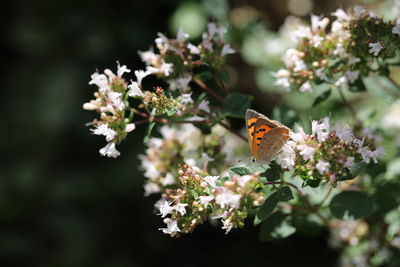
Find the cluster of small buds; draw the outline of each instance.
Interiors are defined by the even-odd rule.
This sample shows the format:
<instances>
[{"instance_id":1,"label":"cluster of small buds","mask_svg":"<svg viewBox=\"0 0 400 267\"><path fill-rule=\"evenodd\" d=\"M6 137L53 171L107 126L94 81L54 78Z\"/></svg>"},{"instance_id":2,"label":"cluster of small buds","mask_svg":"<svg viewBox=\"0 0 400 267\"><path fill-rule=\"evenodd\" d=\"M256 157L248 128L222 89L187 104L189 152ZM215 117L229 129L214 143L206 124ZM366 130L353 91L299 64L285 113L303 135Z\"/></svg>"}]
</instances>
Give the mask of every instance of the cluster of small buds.
<instances>
[{"instance_id":1,"label":"cluster of small buds","mask_svg":"<svg viewBox=\"0 0 400 267\"><path fill-rule=\"evenodd\" d=\"M335 246L339 246L342 244L348 244L354 246L359 244L363 237L367 235L369 230L368 225L365 221L361 220L338 220L332 222L331 233L331 243Z\"/></svg>"},{"instance_id":2,"label":"cluster of small buds","mask_svg":"<svg viewBox=\"0 0 400 267\"><path fill-rule=\"evenodd\" d=\"M103 135L108 143L106 146L100 149L100 154L104 156L113 157L118 157L120 154L115 145L120 143L127 135L127 134L135 129L135 124L131 123L130 119L126 117L126 113L128 106L128 84L122 76L125 73L129 73L130 71L125 65L121 66L118 62L117 76L109 69L104 70L104 74L100 74L96 72L92 74L90 84L98 85L98 90L94 93L95 99L83 105L84 110L93 110L100 113L100 118L95 120L89 124L94 126L94 128L90 130L96 135Z\"/></svg>"},{"instance_id":3,"label":"cluster of small buds","mask_svg":"<svg viewBox=\"0 0 400 267\"><path fill-rule=\"evenodd\" d=\"M360 140L355 137L351 128L347 125L337 124L331 127L329 122L329 118L325 118L320 122L316 121L312 121L312 134L306 134L301 126L296 126L296 132L290 132L290 139L284 146L278 158L282 168L289 169L294 169L295 174L299 175L309 185L314 186L318 186L322 179L333 183L351 178L350 168L356 164L361 162L370 163L372 159L374 163L385 155L383 148L373 143L380 140L377 135L373 135L370 129L364 132L367 135Z\"/></svg>"},{"instance_id":4,"label":"cluster of small buds","mask_svg":"<svg viewBox=\"0 0 400 267\"><path fill-rule=\"evenodd\" d=\"M163 220L167 224L167 228L159 228L165 233L174 236L184 233L190 233L200 224L209 219L222 219L222 228L228 233L231 229L243 226L249 210L264 203L264 194L258 190L264 186L257 175L247 175L241 176L235 175L231 178L220 178L220 176L209 176L207 172L197 167L183 164L178 172L179 176L178 179L177 187L166 189L159 201L155 205L162 217L171 216Z\"/></svg>"},{"instance_id":5,"label":"cluster of small buds","mask_svg":"<svg viewBox=\"0 0 400 267\"><path fill-rule=\"evenodd\" d=\"M139 52L142 61L146 63L146 73L155 74L162 78L165 78L169 84L171 90L178 90L181 92L186 92L190 91L189 83L191 82L193 75L193 68L201 66L206 66L212 69L220 69L225 62L225 56L236 52L225 41L226 28L222 26L218 26L214 23L208 23L208 31L203 34L202 42L197 46L189 42L189 35L185 33L182 28L178 28L176 39L170 39L161 33L158 33L158 37L155 41L159 54L154 52L153 49Z\"/></svg>"},{"instance_id":6,"label":"cluster of small buds","mask_svg":"<svg viewBox=\"0 0 400 267\"><path fill-rule=\"evenodd\" d=\"M377 18L375 14L366 10L357 5L352 12L347 13L340 8L331 14L337 18L331 23L329 32L326 30L329 23L329 18L311 15L311 26L300 26L293 34L296 39L297 47L288 49L282 59L287 69L282 69L274 74L277 79L276 84L282 86L287 91L297 89L302 92L312 92L312 84L326 83L334 86L355 88L361 86L361 77L367 76L371 72L382 71L387 68L381 62L377 69L374 64L379 57L381 61L386 58L393 57L400 46L400 21L384 22L381 18Z\"/></svg>"},{"instance_id":7,"label":"cluster of small buds","mask_svg":"<svg viewBox=\"0 0 400 267\"><path fill-rule=\"evenodd\" d=\"M144 186L146 196L155 193L159 193L170 187L175 187L177 174L180 165L185 163L194 166L198 166L210 173L214 175L222 174L231 164L225 160L226 153L222 150L224 146L224 140L226 137L226 130L221 130L219 126L214 126L209 135L202 134L200 130L191 124L185 124L178 127L172 127L164 126L160 128L161 138L154 137L150 138L145 154L140 156L141 162L141 166L144 172L144 176L148 179Z\"/></svg>"}]
</instances>

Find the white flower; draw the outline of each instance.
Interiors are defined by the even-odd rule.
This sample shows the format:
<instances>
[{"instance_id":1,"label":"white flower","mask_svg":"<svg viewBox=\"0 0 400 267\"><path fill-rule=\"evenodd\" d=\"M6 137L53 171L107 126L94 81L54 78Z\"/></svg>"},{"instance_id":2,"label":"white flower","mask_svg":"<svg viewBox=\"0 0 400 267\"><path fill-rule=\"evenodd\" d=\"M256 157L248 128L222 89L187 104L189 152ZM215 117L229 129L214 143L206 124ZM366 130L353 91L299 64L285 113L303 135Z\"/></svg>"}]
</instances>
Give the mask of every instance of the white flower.
<instances>
[{"instance_id":1,"label":"white flower","mask_svg":"<svg viewBox=\"0 0 400 267\"><path fill-rule=\"evenodd\" d=\"M317 164L316 163L316 167L320 173L321 174L323 175L324 174L328 172L329 170L330 163L328 162L322 161L324 160L319 160Z\"/></svg>"},{"instance_id":2,"label":"white flower","mask_svg":"<svg viewBox=\"0 0 400 267\"><path fill-rule=\"evenodd\" d=\"M146 196L148 196L155 193L159 193L161 192L161 188L155 183L151 182L149 182L144 185L145 194L144 192L145 197Z\"/></svg>"},{"instance_id":3,"label":"white flower","mask_svg":"<svg viewBox=\"0 0 400 267\"><path fill-rule=\"evenodd\" d=\"M182 42L186 41L189 37L189 34L185 33L182 27L179 27L177 31L177 34L176 39L178 42Z\"/></svg>"},{"instance_id":4,"label":"white flower","mask_svg":"<svg viewBox=\"0 0 400 267\"><path fill-rule=\"evenodd\" d=\"M295 63L300 60L301 60L299 56L299 51L293 48L289 48L285 53L282 59L286 67L290 68L294 67Z\"/></svg>"},{"instance_id":5,"label":"white flower","mask_svg":"<svg viewBox=\"0 0 400 267\"><path fill-rule=\"evenodd\" d=\"M294 150L292 146L290 144L294 142L290 141L283 146L283 147L278 157L280 165L283 169L287 169L292 170L295 164L295 159L296 155Z\"/></svg>"},{"instance_id":6,"label":"white flower","mask_svg":"<svg viewBox=\"0 0 400 267\"><path fill-rule=\"evenodd\" d=\"M211 44L210 40L207 39L203 39L201 45L208 50L212 51L213 50L212 43Z\"/></svg>"},{"instance_id":7,"label":"white flower","mask_svg":"<svg viewBox=\"0 0 400 267\"><path fill-rule=\"evenodd\" d=\"M166 52L169 48L169 40L166 36L161 33L158 33L158 38L155 39L155 41L157 48L162 52L160 53Z\"/></svg>"},{"instance_id":8,"label":"white flower","mask_svg":"<svg viewBox=\"0 0 400 267\"><path fill-rule=\"evenodd\" d=\"M324 38L318 35L314 35L312 38L312 42L314 47L321 47L322 42L324 39Z\"/></svg>"},{"instance_id":9,"label":"white flower","mask_svg":"<svg viewBox=\"0 0 400 267\"><path fill-rule=\"evenodd\" d=\"M350 16L346 14L346 12L341 9L338 9L334 12L330 14L334 16L338 18L336 19L341 22L346 21L350 21L351 17Z\"/></svg>"},{"instance_id":10,"label":"white flower","mask_svg":"<svg viewBox=\"0 0 400 267\"><path fill-rule=\"evenodd\" d=\"M160 202L162 203L158 203L158 201L155 205L157 209L158 208L159 212L160 211L159 215L163 218L169 214L173 214L172 213L175 209L176 208L171 206L172 202L169 202L166 200L162 201Z\"/></svg>"},{"instance_id":11,"label":"white flower","mask_svg":"<svg viewBox=\"0 0 400 267\"><path fill-rule=\"evenodd\" d=\"M230 219L229 218L225 220L221 220L223 224L222 229L227 231L224 233L227 234L228 234L233 227L233 225Z\"/></svg>"},{"instance_id":12,"label":"white flower","mask_svg":"<svg viewBox=\"0 0 400 267\"><path fill-rule=\"evenodd\" d=\"M244 187L248 181L249 181L254 177L250 175L244 175L242 176L235 176L235 178L237 182L240 187Z\"/></svg>"},{"instance_id":13,"label":"white flower","mask_svg":"<svg viewBox=\"0 0 400 267\"><path fill-rule=\"evenodd\" d=\"M118 133L114 130L108 127L108 124L102 123L104 124L97 125L96 129L91 129L92 133L96 135L103 135L106 137L106 141L109 142L113 140L117 134Z\"/></svg>"},{"instance_id":14,"label":"white flower","mask_svg":"<svg viewBox=\"0 0 400 267\"><path fill-rule=\"evenodd\" d=\"M97 110L100 106L95 104L95 103L92 99L92 101L83 104L83 109L86 110Z\"/></svg>"},{"instance_id":15,"label":"white flower","mask_svg":"<svg viewBox=\"0 0 400 267\"><path fill-rule=\"evenodd\" d=\"M303 71L301 70L306 70L307 68L307 67L304 62L303 60L300 59L296 60L296 61L294 65L293 71L298 72Z\"/></svg>"},{"instance_id":16,"label":"white flower","mask_svg":"<svg viewBox=\"0 0 400 267\"><path fill-rule=\"evenodd\" d=\"M354 83L359 77L359 75L360 71L356 70L357 71L347 71L345 74L347 78L350 83Z\"/></svg>"},{"instance_id":17,"label":"white flower","mask_svg":"<svg viewBox=\"0 0 400 267\"><path fill-rule=\"evenodd\" d=\"M102 156L112 157L115 158L119 156L120 154L120 153L115 147L115 143L111 142L109 142L106 146L100 149L99 151Z\"/></svg>"},{"instance_id":18,"label":"white flower","mask_svg":"<svg viewBox=\"0 0 400 267\"><path fill-rule=\"evenodd\" d=\"M292 140L293 140L297 143L301 143L304 142L307 136L304 131L303 127L300 126L296 124L295 127L295 128L297 132L292 132L292 130L289 134Z\"/></svg>"},{"instance_id":19,"label":"white flower","mask_svg":"<svg viewBox=\"0 0 400 267\"><path fill-rule=\"evenodd\" d=\"M290 73L288 70L284 69L281 69L277 72L271 74L276 78L277 78L274 84L280 86L284 87L285 90L289 92L291 88L290 87L289 76L290 78Z\"/></svg>"},{"instance_id":20,"label":"white flower","mask_svg":"<svg viewBox=\"0 0 400 267\"><path fill-rule=\"evenodd\" d=\"M316 69L315 72L316 76L320 78L320 79L324 81L328 81L329 80L325 73L324 72L324 68L318 68L320 69Z\"/></svg>"},{"instance_id":21,"label":"white flower","mask_svg":"<svg viewBox=\"0 0 400 267\"><path fill-rule=\"evenodd\" d=\"M209 203L210 201L214 200L214 196L199 196L200 200L200 203L204 205L206 207Z\"/></svg>"},{"instance_id":22,"label":"white flower","mask_svg":"<svg viewBox=\"0 0 400 267\"><path fill-rule=\"evenodd\" d=\"M169 63L165 63L165 61L161 66L160 68L160 72L164 74L165 76L169 76L173 71L173 64Z\"/></svg>"},{"instance_id":23,"label":"white flower","mask_svg":"<svg viewBox=\"0 0 400 267\"><path fill-rule=\"evenodd\" d=\"M372 154L371 150L368 149L368 147L362 147L357 150L357 151L360 155L361 153L362 158L365 163L369 163L371 159L372 155L371 152Z\"/></svg>"},{"instance_id":24,"label":"white flower","mask_svg":"<svg viewBox=\"0 0 400 267\"><path fill-rule=\"evenodd\" d=\"M311 39L313 35L311 31L310 27L302 26L304 25L299 25L297 29L292 33L295 39L300 40L304 38Z\"/></svg>"},{"instance_id":25,"label":"white flower","mask_svg":"<svg viewBox=\"0 0 400 267\"><path fill-rule=\"evenodd\" d=\"M358 5L354 7L354 14L356 17L360 17L365 11L366 13L366 9L363 7Z\"/></svg>"},{"instance_id":26,"label":"white flower","mask_svg":"<svg viewBox=\"0 0 400 267\"><path fill-rule=\"evenodd\" d=\"M200 51L198 47L190 43L188 43L187 47L189 50L190 54L194 54L196 55L200 54Z\"/></svg>"},{"instance_id":27,"label":"white flower","mask_svg":"<svg viewBox=\"0 0 400 267\"><path fill-rule=\"evenodd\" d=\"M205 170L207 167L209 162L214 161L214 159L210 157L207 153L203 152L202 155L203 165ZM196 121L202 119L201 117L198 117L198 119L196 119Z\"/></svg>"},{"instance_id":28,"label":"white flower","mask_svg":"<svg viewBox=\"0 0 400 267\"><path fill-rule=\"evenodd\" d=\"M350 66L361 61L361 59L357 57L350 56L348 59L348 65Z\"/></svg>"},{"instance_id":29,"label":"white flower","mask_svg":"<svg viewBox=\"0 0 400 267\"><path fill-rule=\"evenodd\" d=\"M150 74L148 71L140 70L135 70L134 72L137 79L137 83L140 87L143 79L144 78Z\"/></svg>"},{"instance_id":30,"label":"white flower","mask_svg":"<svg viewBox=\"0 0 400 267\"><path fill-rule=\"evenodd\" d=\"M210 185L215 188L217 187L216 182L216 180L220 178L219 176L208 176L204 177L204 180Z\"/></svg>"},{"instance_id":31,"label":"white flower","mask_svg":"<svg viewBox=\"0 0 400 267\"><path fill-rule=\"evenodd\" d=\"M165 218L167 219L163 221L167 224L167 228L160 228L158 229L164 232L162 233L169 234L174 234L181 231L178 226L176 220L173 220L169 218Z\"/></svg>"},{"instance_id":32,"label":"white flower","mask_svg":"<svg viewBox=\"0 0 400 267\"><path fill-rule=\"evenodd\" d=\"M329 133L329 129L330 127L329 122L329 118L327 117L325 117L320 124L318 121L313 120L312 123L312 135L313 135L317 137L319 142L324 142L327 137Z\"/></svg>"},{"instance_id":33,"label":"white flower","mask_svg":"<svg viewBox=\"0 0 400 267\"><path fill-rule=\"evenodd\" d=\"M392 32L394 34L396 34L400 36L400 20L397 20L396 25L393 27Z\"/></svg>"},{"instance_id":34,"label":"white flower","mask_svg":"<svg viewBox=\"0 0 400 267\"><path fill-rule=\"evenodd\" d=\"M174 208L176 211L182 215L185 215L186 213L186 209L185 207L189 205L186 203L178 203Z\"/></svg>"},{"instance_id":35,"label":"white flower","mask_svg":"<svg viewBox=\"0 0 400 267\"><path fill-rule=\"evenodd\" d=\"M234 54L235 52L236 51L232 48L231 48L230 44L224 44L224 45L221 51L221 57L222 57L229 54Z\"/></svg>"},{"instance_id":36,"label":"white flower","mask_svg":"<svg viewBox=\"0 0 400 267\"><path fill-rule=\"evenodd\" d=\"M154 163L143 156L140 156L141 161L142 160L141 164L141 168L145 171L144 174L144 176L150 179L156 179L161 175L159 171Z\"/></svg>"},{"instance_id":37,"label":"white flower","mask_svg":"<svg viewBox=\"0 0 400 267\"><path fill-rule=\"evenodd\" d=\"M172 174L168 172L165 176L165 177L162 182L162 183L164 186L174 184L176 183L176 180Z\"/></svg>"},{"instance_id":38,"label":"white flower","mask_svg":"<svg viewBox=\"0 0 400 267\"><path fill-rule=\"evenodd\" d=\"M131 124L127 124L125 127L125 132L129 133L129 132L133 131L136 127L134 123L129 123Z\"/></svg>"},{"instance_id":39,"label":"white flower","mask_svg":"<svg viewBox=\"0 0 400 267\"><path fill-rule=\"evenodd\" d=\"M312 90L311 85L309 81L304 82L300 87L299 90L302 92L307 93L312 92Z\"/></svg>"},{"instance_id":40,"label":"white flower","mask_svg":"<svg viewBox=\"0 0 400 267\"><path fill-rule=\"evenodd\" d=\"M197 109L200 110L204 111L208 113L210 112L209 101L205 99L203 100L198 104Z\"/></svg>"},{"instance_id":41,"label":"white flower","mask_svg":"<svg viewBox=\"0 0 400 267\"><path fill-rule=\"evenodd\" d=\"M346 76L345 75L341 77L335 82L335 86L339 87L343 87L348 85L348 80Z\"/></svg>"},{"instance_id":42,"label":"white flower","mask_svg":"<svg viewBox=\"0 0 400 267\"><path fill-rule=\"evenodd\" d=\"M347 125L343 125L338 123L334 125L334 130L336 134L336 135L342 142L346 143L350 143L353 141L354 137L351 128Z\"/></svg>"},{"instance_id":43,"label":"white flower","mask_svg":"<svg viewBox=\"0 0 400 267\"><path fill-rule=\"evenodd\" d=\"M225 35L227 32L227 30L224 26L220 25L217 30L219 36L221 40L223 40Z\"/></svg>"},{"instance_id":44,"label":"white flower","mask_svg":"<svg viewBox=\"0 0 400 267\"><path fill-rule=\"evenodd\" d=\"M222 207L220 208L225 208L223 207L228 206L237 209L240 207L240 201L241 195L237 194L234 194L232 191L228 190L224 190L222 193L218 194L215 198L216 203Z\"/></svg>"},{"instance_id":45,"label":"white flower","mask_svg":"<svg viewBox=\"0 0 400 267\"><path fill-rule=\"evenodd\" d=\"M208 23L207 28L208 26L208 33L210 38L212 38L217 32L218 31L216 23Z\"/></svg>"},{"instance_id":46,"label":"white flower","mask_svg":"<svg viewBox=\"0 0 400 267\"><path fill-rule=\"evenodd\" d=\"M300 144L299 146L298 144L296 148L301 152L299 153L303 158L305 160L311 160L314 156L315 150L316 149L305 144Z\"/></svg>"},{"instance_id":47,"label":"white flower","mask_svg":"<svg viewBox=\"0 0 400 267\"><path fill-rule=\"evenodd\" d=\"M325 17L326 18L323 18L319 16L313 15L311 15L311 28L313 32L321 31L325 31L325 29L329 22L329 19Z\"/></svg>"},{"instance_id":48,"label":"white flower","mask_svg":"<svg viewBox=\"0 0 400 267\"><path fill-rule=\"evenodd\" d=\"M385 47L380 43L382 42L377 42L375 43L369 43L369 48L370 46L369 53L370 53L374 55L374 56L378 56L379 52Z\"/></svg>"},{"instance_id":49,"label":"white flower","mask_svg":"<svg viewBox=\"0 0 400 267\"><path fill-rule=\"evenodd\" d=\"M181 97L180 103L184 105L192 104L193 103L193 99L191 97L191 93L187 94L182 94L182 99Z\"/></svg>"},{"instance_id":50,"label":"white flower","mask_svg":"<svg viewBox=\"0 0 400 267\"><path fill-rule=\"evenodd\" d=\"M109 82L107 76L103 74L98 74L100 73L96 72L91 75L91 80L89 81L89 85L93 84L97 85L100 89L101 92L103 93L107 90L109 89Z\"/></svg>"},{"instance_id":51,"label":"white flower","mask_svg":"<svg viewBox=\"0 0 400 267\"><path fill-rule=\"evenodd\" d=\"M108 97L111 102L112 102L113 106L119 110L123 110L125 107L125 106L122 100L122 94L117 92L111 91L108 92Z\"/></svg>"},{"instance_id":52,"label":"white flower","mask_svg":"<svg viewBox=\"0 0 400 267\"><path fill-rule=\"evenodd\" d=\"M153 50L151 49L147 51L139 51L138 53L142 61L146 63L147 65L151 65L157 62L159 58L159 55L155 54Z\"/></svg>"},{"instance_id":53,"label":"white flower","mask_svg":"<svg viewBox=\"0 0 400 267\"><path fill-rule=\"evenodd\" d=\"M169 84L169 89L174 91L175 90L187 91L190 89L189 86L188 86L192 79L192 76L190 75L186 77L181 77L173 80L169 80L167 81Z\"/></svg>"},{"instance_id":54,"label":"white flower","mask_svg":"<svg viewBox=\"0 0 400 267\"><path fill-rule=\"evenodd\" d=\"M130 97L134 97L138 96L143 97L145 96L141 89L140 88L137 82L131 81L131 83L132 84L128 85L129 91L128 89L128 94Z\"/></svg>"},{"instance_id":55,"label":"white flower","mask_svg":"<svg viewBox=\"0 0 400 267\"><path fill-rule=\"evenodd\" d=\"M344 167L349 168L353 166L354 164L354 160L355 158L350 156L348 157L347 158L344 164Z\"/></svg>"},{"instance_id":56,"label":"white flower","mask_svg":"<svg viewBox=\"0 0 400 267\"><path fill-rule=\"evenodd\" d=\"M117 76L122 77L123 74L126 73L130 73L131 71L132 70L128 69L126 65L122 65L121 67L119 61L117 61Z\"/></svg>"},{"instance_id":57,"label":"white flower","mask_svg":"<svg viewBox=\"0 0 400 267\"><path fill-rule=\"evenodd\" d=\"M374 161L374 163L377 163L378 161L377 159L383 158L386 154L383 147L381 146L379 146L375 149L377 150L371 151L370 157L371 155L371 157Z\"/></svg>"}]
</instances>

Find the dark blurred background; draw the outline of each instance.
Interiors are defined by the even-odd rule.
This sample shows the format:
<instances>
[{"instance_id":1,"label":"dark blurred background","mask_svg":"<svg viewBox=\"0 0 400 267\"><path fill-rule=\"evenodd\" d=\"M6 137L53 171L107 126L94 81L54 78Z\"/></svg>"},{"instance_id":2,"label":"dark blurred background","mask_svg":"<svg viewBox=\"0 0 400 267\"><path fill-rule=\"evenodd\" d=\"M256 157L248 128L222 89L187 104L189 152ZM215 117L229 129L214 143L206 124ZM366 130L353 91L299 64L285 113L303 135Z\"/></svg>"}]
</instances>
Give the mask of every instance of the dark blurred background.
<instances>
[{"instance_id":1,"label":"dark blurred background","mask_svg":"<svg viewBox=\"0 0 400 267\"><path fill-rule=\"evenodd\" d=\"M275 31L288 15L287 1L189 1L179 0L153 1L50 1L9 1L1 17L1 50L3 54L1 61L2 114L0 135L2 152L0 176L0 266L161 266L242 266L336 266L339 251L327 247L328 232L322 232L314 236L298 234L277 242L259 243L257 235L259 230L248 223L245 229L235 230L227 235L218 227L203 225L192 234L176 240L156 230L164 225L159 216L153 215L153 205L159 196L143 197L144 178L139 170L138 154L143 153L143 128L138 128L119 148L123 156L116 159L101 158L97 150L105 145L104 138L91 135L85 123L94 119L95 113L82 110L82 104L92 98L95 87L87 85L91 75L97 67L101 72L104 68L116 69L116 59L133 70L144 67L137 54L137 50L146 50L152 45L157 32L172 34L177 12L185 12L189 2L206 21L218 15L209 11L220 5L227 10L249 4L263 14L262 18ZM254 85L251 66L246 66L237 55L232 64L239 72L250 74L242 79L247 81L247 90ZM315 8L333 10L338 6L338 1L314 1ZM225 11L224 21L230 20Z\"/></svg>"}]
</instances>

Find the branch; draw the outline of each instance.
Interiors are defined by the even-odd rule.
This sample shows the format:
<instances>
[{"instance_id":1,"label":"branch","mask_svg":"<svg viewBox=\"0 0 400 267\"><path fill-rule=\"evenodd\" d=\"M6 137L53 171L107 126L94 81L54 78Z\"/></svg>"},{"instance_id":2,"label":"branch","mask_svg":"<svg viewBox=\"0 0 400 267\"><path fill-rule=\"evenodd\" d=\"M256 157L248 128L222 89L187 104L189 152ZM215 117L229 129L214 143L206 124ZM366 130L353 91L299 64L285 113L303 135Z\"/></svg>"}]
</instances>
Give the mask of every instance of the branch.
<instances>
[{"instance_id":1,"label":"branch","mask_svg":"<svg viewBox=\"0 0 400 267\"><path fill-rule=\"evenodd\" d=\"M193 78L193 82L194 82L200 87L215 98L216 99L221 102L224 102L224 99L214 91L211 89L204 83L200 80L195 78Z\"/></svg>"}]
</instances>

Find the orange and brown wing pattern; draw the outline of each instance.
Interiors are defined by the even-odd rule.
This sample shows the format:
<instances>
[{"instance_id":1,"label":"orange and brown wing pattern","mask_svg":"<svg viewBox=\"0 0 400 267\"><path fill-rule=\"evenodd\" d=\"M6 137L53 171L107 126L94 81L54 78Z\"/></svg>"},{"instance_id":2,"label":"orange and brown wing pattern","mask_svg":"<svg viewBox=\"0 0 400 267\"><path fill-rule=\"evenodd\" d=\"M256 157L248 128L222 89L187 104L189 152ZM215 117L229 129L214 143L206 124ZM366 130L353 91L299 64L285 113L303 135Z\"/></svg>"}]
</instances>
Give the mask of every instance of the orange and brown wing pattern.
<instances>
[{"instance_id":1,"label":"orange and brown wing pattern","mask_svg":"<svg viewBox=\"0 0 400 267\"><path fill-rule=\"evenodd\" d=\"M275 126L270 124L268 120L265 118L258 118L255 125L253 136L252 147L253 154L257 160L260 148L262 142L265 142L267 133L271 131Z\"/></svg>"},{"instance_id":2,"label":"orange and brown wing pattern","mask_svg":"<svg viewBox=\"0 0 400 267\"><path fill-rule=\"evenodd\" d=\"M262 114L250 109L249 108L246 112L246 128L248 137L248 141L250 149L254 156L253 144L253 140L255 128L255 123L256 125L257 120Z\"/></svg>"}]
</instances>

